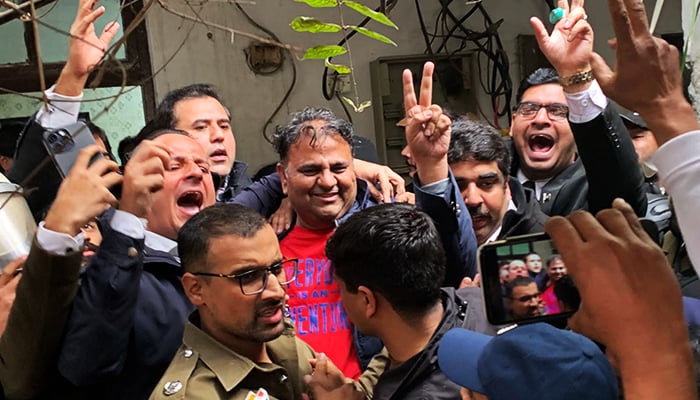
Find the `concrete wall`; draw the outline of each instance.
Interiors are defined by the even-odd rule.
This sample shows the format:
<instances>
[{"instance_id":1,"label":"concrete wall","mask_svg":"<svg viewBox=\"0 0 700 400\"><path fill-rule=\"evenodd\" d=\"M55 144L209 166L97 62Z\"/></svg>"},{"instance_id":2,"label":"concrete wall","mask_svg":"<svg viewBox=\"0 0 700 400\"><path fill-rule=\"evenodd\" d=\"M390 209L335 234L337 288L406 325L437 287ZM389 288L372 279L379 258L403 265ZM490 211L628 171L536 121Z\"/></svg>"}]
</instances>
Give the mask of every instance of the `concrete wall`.
<instances>
[{"instance_id":1,"label":"concrete wall","mask_svg":"<svg viewBox=\"0 0 700 400\"><path fill-rule=\"evenodd\" d=\"M251 174L259 167L277 159L271 147L262 137L262 127L283 96L292 81L292 70L288 62L276 73L266 76L256 76L246 65L243 49L251 43L249 39L188 21L157 8L150 13L147 20L154 71L161 69L154 79L158 101L168 90L195 82L206 82L215 84L232 112L233 124L238 144L237 158L251 163ZM372 22L367 26L392 38L400 46L392 47L358 35L350 42L361 100L368 100L372 97L369 73L369 62L381 56L422 54L425 47L419 27L414 0L401 0L389 15L401 29L397 31ZM327 21L339 21L336 9L311 9L304 4L288 0L258 0L255 5L243 4L250 15L263 26L277 34L284 42L306 47L318 44L335 44L340 38L339 34L310 34L293 32L288 24L297 15L311 15ZM517 34L532 34L528 18L533 15L546 19L548 10L543 0L484 0L485 7L493 20L506 19L499 31L505 49L510 58L511 74L515 88L520 78L516 47ZM337 101L326 101L321 94L322 61L295 61L298 69L296 88L273 122L273 126L285 122L288 114L309 105L330 107L340 115L345 115ZM248 23L234 6L225 1L209 1L196 8L197 14L204 20L244 31L263 34ZM601 0L587 4L589 20L596 31L595 47L612 63L612 54L605 41L613 36L606 2ZM667 0L656 32L661 33L681 31L680 0ZM352 118L357 134L374 139L374 124L371 109L359 114L352 113ZM431 29L441 4L436 0L420 0L426 21ZM451 10L458 16L464 14L470 7L461 0L452 3ZM483 30L483 19L476 14L465 24L475 30ZM170 6L184 13L195 15L184 3L169 2ZM349 10L344 13L347 24L357 23L362 19ZM480 95L480 106L488 111L488 97ZM378 1L364 0L372 7ZM508 121L500 120L503 125L508 126Z\"/></svg>"}]
</instances>

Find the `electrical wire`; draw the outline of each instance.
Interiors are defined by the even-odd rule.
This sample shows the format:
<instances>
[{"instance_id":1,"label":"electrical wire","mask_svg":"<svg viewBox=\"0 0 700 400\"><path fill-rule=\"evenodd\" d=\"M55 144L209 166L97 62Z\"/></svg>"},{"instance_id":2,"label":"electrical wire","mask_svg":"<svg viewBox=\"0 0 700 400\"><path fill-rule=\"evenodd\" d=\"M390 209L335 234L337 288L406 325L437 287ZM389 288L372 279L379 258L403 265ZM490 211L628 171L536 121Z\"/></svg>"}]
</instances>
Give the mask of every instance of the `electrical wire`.
<instances>
[{"instance_id":1,"label":"electrical wire","mask_svg":"<svg viewBox=\"0 0 700 400\"><path fill-rule=\"evenodd\" d=\"M273 120L289 98L297 82L297 70L296 63L293 56L288 49L284 49L289 53L290 57L288 57L290 60L292 68L292 81L280 102L263 125L262 132L263 138L272 145L272 139L268 134L268 128L272 123ZM261 25L250 16L239 3L234 3L238 9L252 25L266 34L275 41L280 42L279 38L271 31Z\"/></svg>"},{"instance_id":2,"label":"electrical wire","mask_svg":"<svg viewBox=\"0 0 700 400\"><path fill-rule=\"evenodd\" d=\"M479 111L485 119L490 121L495 127L499 127L499 117L506 116L510 119L511 115L510 103L512 95L512 83L510 79L508 58L499 35L498 29L504 20L493 21L481 2L476 3L465 13L459 17L452 12L449 7L453 0L440 0L441 8L436 16L433 33L429 32L418 0L414 0L420 28L426 45L425 54L434 55L446 55L447 58L460 52L472 50L476 53L476 66L480 86L491 99L491 108L492 116L486 116L479 106ZM465 26L466 21L476 17L477 13L482 17L484 29L478 32Z\"/></svg>"}]
</instances>

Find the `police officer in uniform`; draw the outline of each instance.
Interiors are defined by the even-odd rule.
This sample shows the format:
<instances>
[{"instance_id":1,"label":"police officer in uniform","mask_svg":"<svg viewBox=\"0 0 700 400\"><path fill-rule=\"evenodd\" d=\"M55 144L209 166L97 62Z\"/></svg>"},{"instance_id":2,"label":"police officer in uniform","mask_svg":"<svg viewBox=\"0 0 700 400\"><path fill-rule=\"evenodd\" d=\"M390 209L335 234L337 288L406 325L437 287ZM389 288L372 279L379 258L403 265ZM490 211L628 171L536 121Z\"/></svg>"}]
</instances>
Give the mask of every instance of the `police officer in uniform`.
<instances>
[{"instance_id":1,"label":"police officer in uniform","mask_svg":"<svg viewBox=\"0 0 700 400\"><path fill-rule=\"evenodd\" d=\"M285 317L286 285L296 278L296 261L283 258L275 232L260 214L243 206L231 204L222 204L206 208L193 217L181 228L178 238L179 254L185 271L182 280L186 295L197 308L187 320L182 344L164 375L152 393L151 399L299 399L304 389L303 375L313 373L309 359L317 358L313 349L295 336L294 325Z\"/></svg>"}]
</instances>

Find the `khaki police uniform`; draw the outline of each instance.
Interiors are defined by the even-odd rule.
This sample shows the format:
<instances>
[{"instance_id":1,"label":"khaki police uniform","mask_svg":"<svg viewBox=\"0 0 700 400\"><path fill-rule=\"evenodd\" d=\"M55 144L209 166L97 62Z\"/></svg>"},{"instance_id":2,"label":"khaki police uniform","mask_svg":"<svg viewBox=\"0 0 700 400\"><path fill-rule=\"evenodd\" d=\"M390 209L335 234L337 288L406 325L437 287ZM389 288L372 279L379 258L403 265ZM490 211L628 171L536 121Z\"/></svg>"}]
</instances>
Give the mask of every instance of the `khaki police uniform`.
<instances>
[{"instance_id":1,"label":"khaki police uniform","mask_svg":"<svg viewBox=\"0 0 700 400\"><path fill-rule=\"evenodd\" d=\"M237 400L260 399L281 400L300 399L305 387L302 376L313 373L308 359L317 357L312 348L295 336L294 327L290 320L285 320L285 328L281 336L267 343L267 352L273 364L257 363L230 350L203 331L197 325L200 318L196 310L190 317L185 326L183 342L165 373L151 394L150 400L197 399L207 400L218 399ZM269 397L254 397L263 388Z\"/></svg>"}]
</instances>

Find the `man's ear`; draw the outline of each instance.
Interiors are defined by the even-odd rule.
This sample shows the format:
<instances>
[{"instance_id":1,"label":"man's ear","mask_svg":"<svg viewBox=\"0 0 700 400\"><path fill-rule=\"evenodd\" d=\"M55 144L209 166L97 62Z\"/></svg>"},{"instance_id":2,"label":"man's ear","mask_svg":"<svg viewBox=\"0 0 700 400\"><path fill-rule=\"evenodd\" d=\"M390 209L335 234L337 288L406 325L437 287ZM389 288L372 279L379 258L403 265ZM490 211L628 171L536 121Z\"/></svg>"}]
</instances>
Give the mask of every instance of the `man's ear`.
<instances>
[{"instance_id":1,"label":"man's ear","mask_svg":"<svg viewBox=\"0 0 700 400\"><path fill-rule=\"evenodd\" d=\"M505 179L505 196L508 201L512 200L512 196L509 183L510 182L510 178L507 176L503 179Z\"/></svg>"},{"instance_id":2,"label":"man's ear","mask_svg":"<svg viewBox=\"0 0 700 400\"><path fill-rule=\"evenodd\" d=\"M513 128L515 120L515 114L514 112L511 118L511 122L508 134L511 137L513 137Z\"/></svg>"},{"instance_id":3,"label":"man's ear","mask_svg":"<svg viewBox=\"0 0 700 400\"><path fill-rule=\"evenodd\" d=\"M1 156L0 157L0 169L5 171L9 170L13 160L11 157L8 157L3 155Z\"/></svg>"},{"instance_id":4,"label":"man's ear","mask_svg":"<svg viewBox=\"0 0 700 400\"><path fill-rule=\"evenodd\" d=\"M375 316L377 312L377 303L378 299L374 292L366 286L360 285L357 290L358 294L364 302L364 308L365 318L369 319Z\"/></svg>"},{"instance_id":5,"label":"man's ear","mask_svg":"<svg viewBox=\"0 0 700 400\"><path fill-rule=\"evenodd\" d=\"M283 166L281 162L277 162L276 168L277 172L280 177L282 186L283 193L288 196L288 184L284 166Z\"/></svg>"},{"instance_id":6,"label":"man's ear","mask_svg":"<svg viewBox=\"0 0 700 400\"><path fill-rule=\"evenodd\" d=\"M203 278L194 275L186 271L181 279L184 291L190 301L193 305L198 306L204 304L204 296L203 292L204 288L201 281Z\"/></svg>"}]
</instances>

